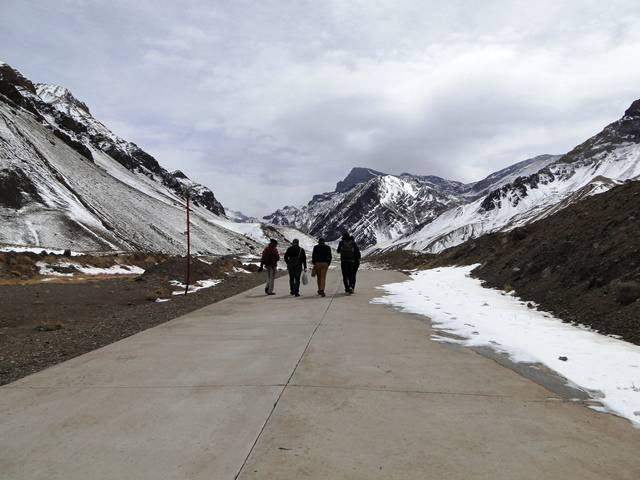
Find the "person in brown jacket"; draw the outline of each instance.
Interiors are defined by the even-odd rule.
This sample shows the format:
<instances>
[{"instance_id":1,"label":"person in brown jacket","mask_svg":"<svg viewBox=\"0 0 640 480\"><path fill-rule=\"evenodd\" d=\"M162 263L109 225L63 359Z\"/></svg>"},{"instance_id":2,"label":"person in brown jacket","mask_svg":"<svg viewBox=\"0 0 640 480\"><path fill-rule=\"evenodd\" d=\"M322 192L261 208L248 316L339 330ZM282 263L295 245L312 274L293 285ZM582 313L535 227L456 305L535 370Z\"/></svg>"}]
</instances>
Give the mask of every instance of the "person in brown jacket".
<instances>
[{"instance_id":1,"label":"person in brown jacket","mask_svg":"<svg viewBox=\"0 0 640 480\"><path fill-rule=\"evenodd\" d=\"M278 260L279 262L280 256L277 247L278 242L274 239L271 239L269 244L263 251L260 264L259 271L266 270L267 278L265 289L265 293L268 295L275 295L274 288L274 283L276 275Z\"/></svg>"},{"instance_id":2,"label":"person in brown jacket","mask_svg":"<svg viewBox=\"0 0 640 480\"><path fill-rule=\"evenodd\" d=\"M312 253L312 263L314 272L317 278L318 290L318 294L323 297L325 296L325 288L327 272L332 259L332 255L331 248L325 244L324 238L320 238L318 245L314 246Z\"/></svg>"}]
</instances>

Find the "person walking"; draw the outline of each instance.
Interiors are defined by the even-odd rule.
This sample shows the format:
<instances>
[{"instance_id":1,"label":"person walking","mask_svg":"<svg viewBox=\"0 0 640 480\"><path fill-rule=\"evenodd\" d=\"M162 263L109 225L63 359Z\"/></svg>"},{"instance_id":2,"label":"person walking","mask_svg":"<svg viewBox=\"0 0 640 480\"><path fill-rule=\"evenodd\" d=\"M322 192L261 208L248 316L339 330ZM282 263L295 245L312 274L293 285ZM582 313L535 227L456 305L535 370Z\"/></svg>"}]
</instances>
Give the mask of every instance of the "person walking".
<instances>
[{"instance_id":1,"label":"person walking","mask_svg":"<svg viewBox=\"0 0 640 480\"><path fill-rule=\"evenodd\" d=\"M261 272L265 268L267 279L265 289L265 293L268 295L275 295L274 289L274 285L276 274L278 261L280 260L280 256L277 247L278 242L274 239L271 239L269 245L264 250L262 254L259 270Z\"/></svg>"},{"instance_id":2,"label":"person walking","mask_svg":"<svg viewBox=\"0 0 640 480\"><path fill-rule=\"evenodd\" d=\"M357 269L359 266L361 255L360 251L353 237L345 232L338 246L337 251L341 257L341 267L344 285L346 294L353 294L355 289Z\"/></svg>"},{"instance_id":3,"label":"person walking","mask_svg":"<svg viewBox=\"0 0 640 480\"><path fill-rule=\"evenodd\" d=\"M290 294L299 297L300 295L300 282L302 271L307 269L306 254L304 250L300 247L298 239L294 239L291 246L285 251L284 259L287 265L289 276L290 290Z\"/></svg>"},{"instance_id":4,"label":"person walking","mask_svg":"<svg viewBox=\"0 0 640 480\"><path fill-rule=\"evenodd\" d=\"M325 292L326 278L329 266L332 260L332 255L331 248L325 244L325 239L320 237L318 244L313 248L312 255L313 272L317 279L318 295L325 297Z\"/></svg>"}]
</instances>

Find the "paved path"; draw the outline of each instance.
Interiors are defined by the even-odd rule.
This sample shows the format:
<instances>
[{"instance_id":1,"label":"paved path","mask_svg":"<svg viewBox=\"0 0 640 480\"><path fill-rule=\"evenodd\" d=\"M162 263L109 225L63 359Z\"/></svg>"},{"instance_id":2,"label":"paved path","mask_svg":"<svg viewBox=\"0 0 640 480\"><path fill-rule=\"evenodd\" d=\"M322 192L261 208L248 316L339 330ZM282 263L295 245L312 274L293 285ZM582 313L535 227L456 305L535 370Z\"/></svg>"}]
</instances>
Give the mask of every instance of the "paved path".
<instances>
[{"instance_id":1,"label":"paved path","mask_svg":"<svg viewBox=\"0 0 640 480\"><path fill-rule=\"evenodd\" d=\"M423 319L369 303L379 284L403 280L404 276L396 272L366 271L360 273L358 293L352 297L264 297L260 287L0 388L0 479L36 480L113 479L357 479L630 479L640 479L640 432L624 420L593 411L576 402L567 401L509 369L470 350L438 344L430 340L431 329ZM286 279L279 279L276 291L286 294ZM331 273L331 284L337 289L337 277Z\"/></svg>"}]
</instances>

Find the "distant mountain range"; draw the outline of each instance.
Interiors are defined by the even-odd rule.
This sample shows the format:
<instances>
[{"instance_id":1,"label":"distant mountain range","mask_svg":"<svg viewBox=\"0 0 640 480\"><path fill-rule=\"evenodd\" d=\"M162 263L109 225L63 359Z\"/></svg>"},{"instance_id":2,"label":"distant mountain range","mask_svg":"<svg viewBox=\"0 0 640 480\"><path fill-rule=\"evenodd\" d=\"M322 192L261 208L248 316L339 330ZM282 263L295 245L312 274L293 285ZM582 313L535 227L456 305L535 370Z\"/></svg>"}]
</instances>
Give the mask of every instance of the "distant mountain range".
<instances>
[{"instance_id":1,"label":"distant mountain range","mask_svg":"<svg viewBox=\"0 0 640 480\"><path fill-rule=\"evenodd\" d=\"M487 192L498 188L523 175L528 175L556 160L561 156L543 155L501 170L476 183L465 184L435 176L408 174L392 175L366 168L353 168L345 178L337 184L334 191L317 195L304 207L286 206L263 218L269 223L294 226L314 236L323 236L330 240L335 240L345 231L349 231L365 247L396 240L433 221L448 210L478 198Z\"/></svg>"},{"instance_id":2,"label":"distant mountain range","mask_svg":"<svg viewBox=\"0 0 640 480\"><path fill-rule=\"evenodd\" d=\"M367 168L353 168L332 192L315 195L304 207L286 206L263 218L264 222L224 207L210 189L189 179L182 171L167 171L153 156L115 134L93 117L88 106L63 87L32 82L7 64L0 65L0 243L92 250L143 250L184 253L184 191L188 189L193 202L192 231L195 252L215 254L244 254L257 252L270 236L285 242L296 236L309 248L318 236L333 242L346 230L353 234L363 247L373 250L410 249L437 252L487 233L515 228L552 214L573 203L640 175L640 100L633 103L624 116L565 155L542 155L511 165L469 185L435 176L409 174L392 175Z\"/></svg>"},{"instance_id":3,"label":"distant mountain range","mask_svg":"<svg viewBox=\"0 0 640 480\"><path fill-rule=\"evenodd\" d=\"M640 175L640 100L634 102L621 118L565 155L541 155L518 163L496 172L477 182L466 184L437 177L409 174L391 175L366 168L355 168L330 192L316 195L305 205L300 207L286 206L263 218L270 223L294 226L312 235L326 237L329 241L337 239L345 230L351 232L360 243L371 252L398 248L437 252L489 232L508 230L548 216L585 197L603 192L624 181L638 179Z\"/></svg>"},{"instance_id":4,"label":"distant mountain range","mask_svg":"<svg viewBox=\"0 0 640 480\"><path fill-rule=\"evenodd\" d=\"M117 136L92 116L89 107L64 87L32 82L7 64L0 63L0 219L2 223L0 238L2 243L88 250L147 250L180 253L185 251L185 217L184 190L189 189L193 209L191 230L194 252L218 254L241 254L257 252L267 240L267 234L286 240L291 235L301 236L290 229L274 230L234 212L233 218L228 217L224 208L210 189L191 180L181 171L169 172L153 157L134 144Z\"/></svg>"}]
</instances>

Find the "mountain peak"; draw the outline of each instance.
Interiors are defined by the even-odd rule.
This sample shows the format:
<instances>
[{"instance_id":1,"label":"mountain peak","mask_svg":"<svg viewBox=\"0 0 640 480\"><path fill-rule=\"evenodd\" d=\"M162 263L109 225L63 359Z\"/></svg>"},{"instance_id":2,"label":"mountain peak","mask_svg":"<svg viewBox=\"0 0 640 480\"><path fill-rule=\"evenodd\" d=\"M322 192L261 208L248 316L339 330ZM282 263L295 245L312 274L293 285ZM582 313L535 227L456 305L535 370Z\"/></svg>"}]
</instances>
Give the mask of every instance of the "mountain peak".
<instances>
[{"instance_id":1,"label":"mountain peak","mask_svg":"<svg viewBox=\"0 0 640 480\"><path fill-rule=\"evenodd\" d=\"M631 105L625 112L625 117L640 117L640 99L634 101Z\"/></svg>"},{"instance_id":2,"label":"mountain peak","mask_svg":"<svg viewBox=\"0 0 640 480\"><path fill-rule=\"evenodd\" d=\"M19 87L23 88L31 93L35 94L36 93L34 85L30 80L25 77L17 70L12 67L8 64L0 61L0 83L3 82L7 83L15 87Z\"/></svg>"},{"instance_id":3,"label":"mountain peak","mask_svg":"<svg viewBox=\"0 0 640 480\"><path fill-rule=\"evenodd\" d=\"M52 105L60 105L73 106L87 114L91 115L90 111L86 104L76 98L68 88L52 84L38 83L35 86L36 93L43 101Z\"/></svg>"},{"instance_id":4,"label":"mountain peak","mask_svg":"<svg viewBox=\"0 0 640 480\"><path fill-rule=\"evenodd\" d=\"M386 175L387 174L365 167L353 167L347 176L336 184L335 192L345 192L357 185L365 182L375 177Z\"/></svg>"}]
</instances>

